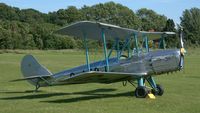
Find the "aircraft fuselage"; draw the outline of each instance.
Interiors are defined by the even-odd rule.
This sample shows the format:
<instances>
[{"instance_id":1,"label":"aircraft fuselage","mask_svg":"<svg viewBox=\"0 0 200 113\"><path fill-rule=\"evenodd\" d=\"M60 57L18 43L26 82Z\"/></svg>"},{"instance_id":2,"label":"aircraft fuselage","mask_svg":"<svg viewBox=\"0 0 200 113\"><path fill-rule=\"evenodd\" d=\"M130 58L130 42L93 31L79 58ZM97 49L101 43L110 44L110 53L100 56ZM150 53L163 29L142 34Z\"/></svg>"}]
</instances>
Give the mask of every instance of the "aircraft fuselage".
<instances>
[{"instance_id":1,"label":"aircraft fuselage","mask_svg":"<svg viewBox=\"0 0 200 113\"><path fill-rule=\"evenodd\" d=\"M132 55L132 57L124 59L110 58L109 61L109 72L128 73L148 73L144 76L148 76L150 75L152 76L170 72L180 70L180 50L176 49L178 50L163 50L151 51L147 53L136 54ZM53 77L55 81L54 83L56 84L56 80L58 83L60 79L61 80L66 79L77 74L79 74L88 71L87 65L83 65L81 66L70 69L57 73L53 74L52 78ZM90 71L98 71L105 72L106 70L106 64L104 59L103 61L101 61L95 62L90 64Z\"/></svg>"}]
</instances>

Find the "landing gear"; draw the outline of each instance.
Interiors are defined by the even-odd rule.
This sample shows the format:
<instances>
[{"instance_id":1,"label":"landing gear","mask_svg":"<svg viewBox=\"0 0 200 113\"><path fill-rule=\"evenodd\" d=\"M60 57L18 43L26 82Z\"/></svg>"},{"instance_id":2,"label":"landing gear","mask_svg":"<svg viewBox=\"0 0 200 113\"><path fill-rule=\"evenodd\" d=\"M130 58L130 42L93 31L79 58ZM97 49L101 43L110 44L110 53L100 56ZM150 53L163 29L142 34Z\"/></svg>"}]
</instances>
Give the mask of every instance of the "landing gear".
<instances>
[{"instance_id":1,"label":"landing gear","mask_svg":"<svg viewBox=\"0 0 200 113\"><path fill-rule=\"evenodd\" d=\"M156 89L152 89L151 92L155 95L162 96L164 92L164 90L162 86L158 84L156 84Z\"/></svg>"},{"instance_id":2,"label":"landing gear","mask_svg":"<svg viewBox=\"0 0 200 113\"><path fill-rule=\"evenodd\" d=\"M144 84L144 78L139 78L138 81L138 86L135 91L135 96L138 98L145 98L148 94L148 90L146 86Z\"/></svg>"},{"instance_id":3,"label":"landing gear","mask_svg":"<svg viewBox=\"0 0 200 113\"><path fill-rule=\"evenodd\" d=\"M162 96L164 92L164 90L162 86L158 84L156 84L153 78L154 77L149 76L151 77L146 78L148 82L152 88L151 92L155 95Z\"/></svg>"},{"instance_id":4,"label":"landing gear","mask_svg":"<svg viewBox=\"0 0 200 113\"><path fill-rule=\"evenodd\" d=\"M150 76L146 78L139 78L138 81L138 86L135 91L135 96L138 98L144 98L151 92L153 93L151 94L162 96L164 92L164 90L162 86L158 84L156 84L153 78L153 77ZM147 88L145 85L145 79L146 79L151 87L152 88Z\"/></svg>"},{"instance_id":5,"label":"landing gear","mask_svg":"<svg viewBox=\"0 0 200 113\"><path fill-rule=\"evenodd\" d=\"M146 97L148 93L148 89L144 86L138 86L135 91L135 96L138 98L145 98Z\"/></svg>"},{"instance_id":6,"label":"landing gear","mask_svg":"<svg viewBox=\"0 0 200 113\"><path fill-rule=\"evenodd\" d=\"M38 92L39 87L40 89L39 79L36 83L34 92Z\"/></svg>"}]
</instances>

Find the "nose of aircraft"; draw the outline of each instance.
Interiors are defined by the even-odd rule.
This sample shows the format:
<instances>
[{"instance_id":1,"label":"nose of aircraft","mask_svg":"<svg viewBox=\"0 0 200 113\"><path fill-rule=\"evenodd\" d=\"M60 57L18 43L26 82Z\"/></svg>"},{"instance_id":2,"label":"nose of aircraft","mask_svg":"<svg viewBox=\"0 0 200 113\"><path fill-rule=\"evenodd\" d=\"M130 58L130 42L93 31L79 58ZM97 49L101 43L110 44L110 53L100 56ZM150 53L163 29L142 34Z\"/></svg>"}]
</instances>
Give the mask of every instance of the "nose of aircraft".
<instances>
[{"instance_id":1,"label":"nose of aircraft","mask_svg":"<svg viewBox=\"0 0 200 113\"><path fill-rule=\"evenodd\" d=\"M178 67L180 70L183 69L184 65L184 56L181 52L181 50L176 50L174 51L175 53L176 58L178 65Z\"/></svg>"}]
</instances>

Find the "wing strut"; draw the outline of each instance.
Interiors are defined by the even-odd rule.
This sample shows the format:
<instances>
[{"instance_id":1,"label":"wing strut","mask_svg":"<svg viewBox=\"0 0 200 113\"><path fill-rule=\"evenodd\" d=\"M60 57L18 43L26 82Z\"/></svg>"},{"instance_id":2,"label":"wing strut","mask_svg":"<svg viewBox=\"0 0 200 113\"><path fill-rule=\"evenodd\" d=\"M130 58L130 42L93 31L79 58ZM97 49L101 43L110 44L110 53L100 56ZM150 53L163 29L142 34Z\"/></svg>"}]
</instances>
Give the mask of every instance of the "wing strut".
<instances>
[{"instance_id":1,"label":"wing strut","mask_svg":"<svg viewBox=\"0 0 200 113\"><path fill-rule=\"evenodd\" d=\"M120 55L119 46L119 38L116 38L117 50L117 55L118 61L120 59Z\"/></svg>"},{"instance_id":2,"label":"wing strut","mask_svg":"<svg viewBox=\"0 0 200 113\"><path fill-rule=\"evenodd\" d=\"M103 43L104 48L104 52L106 64L106 72L109 72L109 64L107 52L106 42L105 35L105 29L103 28L102 27L101 31Z\"/></svg>"},{"instance_id":3,"label":"wing strut","mask_svg":"<svg viewBox=\"0 0 200 113\"><path fill-rule=\"evenodd\" d=\"M138 34L134 34L135 47L137 55L139 53L138 40Z\"/></svg>"},{"instance_id":4,"label":"wing strut","mask_svg":"<svg viewBox=\"0 0 200 113\"><path fill-rule=\"evenodd\" d=\"M89 59L89 55L87 43L87 37L86 33L83 33L84 39L85 52L86 56L86 61L88 69L89 72L90 70L90 66Z\"/></svg>"},{"instance_id":5,"label":"wing strut","mask_svg":"<svg viewBox=\"0 0 200 113\"><path fill-rule=\"evenodd\" d=\"M159 44L159 48L166 49L165 40L164 34L163 36L162 34L160 40Z\"/></svg>"},{"instance_id":6,"label":"wing strut","mask_svg":"<svg viewBox=\"0 0 200 113\"><path fill-rule=\"evenodd\" d=\"M143 34L143 38L145 43L146 54L147 53L149 52L149 48L148 43L149 42L148 39L147 35Z\"/></svg>"}]
</instances>

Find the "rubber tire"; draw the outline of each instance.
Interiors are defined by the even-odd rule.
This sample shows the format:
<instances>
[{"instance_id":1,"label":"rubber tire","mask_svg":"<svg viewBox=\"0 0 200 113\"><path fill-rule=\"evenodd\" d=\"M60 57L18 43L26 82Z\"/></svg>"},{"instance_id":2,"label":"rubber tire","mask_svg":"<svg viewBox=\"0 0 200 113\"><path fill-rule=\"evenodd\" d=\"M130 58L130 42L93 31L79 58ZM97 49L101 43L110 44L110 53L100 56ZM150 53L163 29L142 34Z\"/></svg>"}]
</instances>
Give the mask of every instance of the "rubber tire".
<instances>
[{"instance_id":1,"label":"rubber tire","mask_svg":"<svg viewBox=\"0 0 200 113\"><path fill-rule=\"evenodd\" d=\"M74 73L70 73L70 77L74 76L75 74Z\"/></svg>"},{"instance_id":2,"label":"rubber tire","mask_svg":"<svg viewBox=\"0 0 200 113\"><path fill-rule=\"evenodd\" d=\"M162 86L158 84L156 84L156 87L157 91L154 89L152 89L152 93L155 95L162 96L164 92L164 90Z\"/></svg>"},{"instance_id":3,"label":"rubber tire","mask_svg":"<svg viewBox=\"0 0 200 113\"><path fill-rule=\"evenodd\" d=\"M145 98L146 97L148 93L148 89L144 86L138 86L135 91L135 96L138 98Z\"/></svg>"},{"instance_id":4,"label":"rubber tire","mask_svg":"<svg viewBox=\"0 0 200 113\"><path fill-rule=\"evenodd\" d=\"M99 71L99 68L94 68L94 71Z\"/></svg>"}]
</instances>

